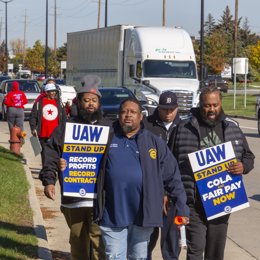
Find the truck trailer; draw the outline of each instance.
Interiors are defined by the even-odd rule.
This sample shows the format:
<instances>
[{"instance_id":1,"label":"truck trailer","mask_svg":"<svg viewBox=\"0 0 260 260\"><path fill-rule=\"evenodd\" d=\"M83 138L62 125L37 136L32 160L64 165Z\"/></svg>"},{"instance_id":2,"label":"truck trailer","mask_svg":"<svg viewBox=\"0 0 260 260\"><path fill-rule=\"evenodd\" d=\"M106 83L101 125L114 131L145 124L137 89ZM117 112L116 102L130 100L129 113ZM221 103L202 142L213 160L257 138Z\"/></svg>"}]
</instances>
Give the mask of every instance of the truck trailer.
<instances>
[{"instance_id":1,"label":"truck trailer","mask_svg":"<svg viewBox=\"0 0 260 260\"><path fill-rule=\"evenodd\" d=\"M137 94L141 91L151 103L157 103L160 93L170 90L176 93L178 97L179 109L181 115L187 115L190 108L198 105L199 85L194 49L190 35L184 30L180 28L168 27L148 27L128 25L116 25L103 28L69 33L67 35L67 83L75 86L79 89L81 78L87 74L95 74L101 76L103 87L110 87L121 86L129 88Z\"/></svg>"}]
</instances>

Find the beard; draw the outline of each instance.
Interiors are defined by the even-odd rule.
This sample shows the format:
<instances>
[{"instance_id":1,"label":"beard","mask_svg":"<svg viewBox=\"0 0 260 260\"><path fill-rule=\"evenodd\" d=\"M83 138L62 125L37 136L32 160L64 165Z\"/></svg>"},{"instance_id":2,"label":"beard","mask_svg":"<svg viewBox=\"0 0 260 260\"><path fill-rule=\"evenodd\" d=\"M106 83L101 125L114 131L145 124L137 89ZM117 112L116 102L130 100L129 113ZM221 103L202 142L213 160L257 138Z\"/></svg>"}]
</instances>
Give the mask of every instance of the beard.
<instances>
[{"instance_id":1,"label":"beard","mask_svg":"<svg viewBox=\"0 0 260 260\"><path fill-rule=\"evenodd\" d=\"M98 121L102 118L102 113L101 109L99 109L93 112L89 112L81 108L79 110L79 115L81 119L85 122L89 123L93 122Z\"/></svg>"},{"instance_id":2,"label":"beard","mask_svg":"<svg viewBox=\"0 0 260 260\"><path fill-rule=\"evenodd\" d=\"M202 121L207 125L211 127L213 127L217 125L219 121L220 117L220 114L215 114L215 119L213 120L208 119L207 117L208 116L203 113L201 115L201 117Z\"/></svg>"},{"instance_id":3,"label":"beard","mask_svg":"<svg viewBox=\"0 0 260 260\"><path fill-rule=\"evenodd\" d=\"M133 131L133 127L129 125L121 125L121 126L123 133L127 134L128 133L132 132Z\"/></svg>"}]
</instances>

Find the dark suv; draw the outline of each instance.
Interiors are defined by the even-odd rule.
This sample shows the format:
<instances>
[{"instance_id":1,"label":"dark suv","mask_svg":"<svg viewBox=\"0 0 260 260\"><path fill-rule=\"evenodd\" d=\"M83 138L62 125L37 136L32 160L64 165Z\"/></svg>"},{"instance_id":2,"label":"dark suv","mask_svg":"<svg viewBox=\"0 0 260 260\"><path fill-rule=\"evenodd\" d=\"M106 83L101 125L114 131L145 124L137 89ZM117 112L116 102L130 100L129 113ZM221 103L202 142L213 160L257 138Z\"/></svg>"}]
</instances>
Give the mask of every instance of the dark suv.
<instances>
[{"instance_id":1,"label":"dark suv","mask_svg":"<svg viewBox=\"0 0 260 260\"><path fill-rule=\"evenodd\" d=\"M208 75L208 76L205 80L204 82L205 86L215 86L221 91L225 93L227 93L228 89L228 85L227 81L224 80L221 76L222 75Z\"/></svg>"}]
</instances>

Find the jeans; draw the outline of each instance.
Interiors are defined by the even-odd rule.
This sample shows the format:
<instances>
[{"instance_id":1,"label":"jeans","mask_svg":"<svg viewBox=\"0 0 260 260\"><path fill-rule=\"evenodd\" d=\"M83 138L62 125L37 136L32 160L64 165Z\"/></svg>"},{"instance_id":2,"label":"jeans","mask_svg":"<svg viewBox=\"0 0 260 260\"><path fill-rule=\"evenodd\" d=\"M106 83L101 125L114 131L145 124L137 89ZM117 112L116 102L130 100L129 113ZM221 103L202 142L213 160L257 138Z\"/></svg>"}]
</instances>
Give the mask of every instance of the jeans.
<instances>
[{"instance_id":1,"label":"jeans","mask_svg":"<svg viewBox=\"0 0 260 260\"><path fill-rule=\"evenodd\" d=\"M102 226L100 226L101 231L103 240L105 245L105 249L106 259L113 260L126 260L126 258L129 260L143 260L147 259L147 251L149 239L153 229L152 227L140 227L135 225L131 225L124 228L113 228Z\"/></svg>"}]
</instances>

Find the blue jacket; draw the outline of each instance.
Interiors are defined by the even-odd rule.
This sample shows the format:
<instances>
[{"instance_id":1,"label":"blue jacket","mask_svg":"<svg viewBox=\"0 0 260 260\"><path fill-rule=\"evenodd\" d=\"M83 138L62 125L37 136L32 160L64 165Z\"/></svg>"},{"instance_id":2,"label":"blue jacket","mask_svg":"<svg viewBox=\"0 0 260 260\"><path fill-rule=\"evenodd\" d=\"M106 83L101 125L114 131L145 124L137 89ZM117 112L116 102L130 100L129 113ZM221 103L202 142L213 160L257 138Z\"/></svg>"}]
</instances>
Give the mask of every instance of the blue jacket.
<instances>
[{"instance_id":1,"label":"blue jacket","mask_svg":"<svg viewBox=\"0 0 260 260\"><path fill-rule=\"evenodd\" d=\"M184 216L189 216L189 209L186 204L186 194L182 183L178 165L174 157L164 141L147 130L142 128L137 135L137 143L140 154L140 160L143 176L143 199L142 197L143 205L143 217L142 226L147 227L155 227L162 226L163 210L163 200L165 189L176 204L177 215ZM101 220L105 204L105 182L104 184L105 176L105 167L109 149L108 148L102 160L97 182L97 198L95 208L97 222ZM120 134L121 129L117 121L114 125L114 132ZM112 140L113 135L112 132L108 140ZM108 145L109 148L110 143Z\"/></svg>"}]
</instances>

